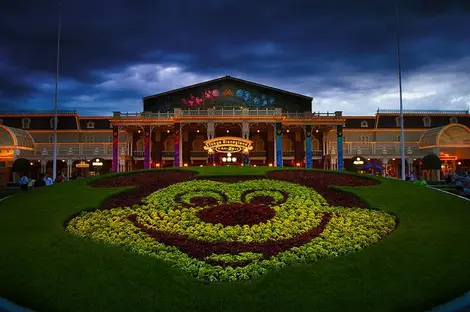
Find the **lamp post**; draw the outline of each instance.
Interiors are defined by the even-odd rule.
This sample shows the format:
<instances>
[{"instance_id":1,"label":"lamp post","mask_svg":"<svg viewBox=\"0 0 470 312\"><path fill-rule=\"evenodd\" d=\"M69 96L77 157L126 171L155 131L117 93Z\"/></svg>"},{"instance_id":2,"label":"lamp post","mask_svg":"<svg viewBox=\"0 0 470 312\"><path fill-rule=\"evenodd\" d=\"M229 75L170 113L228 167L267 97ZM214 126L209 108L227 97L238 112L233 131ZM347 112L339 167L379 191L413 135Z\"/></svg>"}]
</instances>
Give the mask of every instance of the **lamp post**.
<instances>
[{"instance_id":1,"label":"lamp post","mask_svg":"<svg viewBox=\"0 0 470 312\"><path fill-rule=\"evenodd\" d=\"M59 16L58 25L57 47L57 51L56 72L55 85L54 118L53 125L54 123L54 131L53 138L54 136L53 145L53 180L55 181L57 173L57 126L58 122L57 118L58 112L58 86L59 76L60 54L60 48L61 26L61 11L62 3L59 3L59 7L58 18Z\"/></svg>"},{"instance_id":2,"label":"lamp post","mask_svg":"<svg viewBox=\"0 0 470 312\"><path fill-rule=\"evenodd\" d=\"M396 15L397 37L397 54L398 76L399 88L400 110L400 140L401 174L401 179L405 181L405 149L404 126L403 110L402 91L401 63L400 40L400 35L399 12L399 8L397 3L396 6Z\"/></svg>"}]
</instances>

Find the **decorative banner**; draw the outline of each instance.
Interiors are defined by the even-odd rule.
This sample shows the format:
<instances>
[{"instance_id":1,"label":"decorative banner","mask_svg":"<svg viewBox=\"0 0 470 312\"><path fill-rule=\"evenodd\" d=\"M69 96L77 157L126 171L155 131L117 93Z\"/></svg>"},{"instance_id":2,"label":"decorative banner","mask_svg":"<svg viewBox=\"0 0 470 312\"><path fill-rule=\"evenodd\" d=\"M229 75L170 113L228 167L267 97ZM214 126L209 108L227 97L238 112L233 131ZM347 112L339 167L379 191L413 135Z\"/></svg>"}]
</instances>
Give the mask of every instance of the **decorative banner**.
<instances>
[{"instance_id":1,"label":"decorative banner","mask_svg":"<svg viewBox=\"0 0 470 312\"><path fill-rule=\"evenodd\" d=\"M204 141L205 147L204 145L204 150L217 152L224 153L231 153L242 152L246 150L249 151L253 149L252 142L253 141L237 137L219 137Z\"/></svg>"},{"instance_id":2,"label":"decorative banner","mask_svg":"<svg viewBox=\"0 0 470 312\"><path fill-rule=\"evenodd\" d=\"M113 138L112 157L112 168L113 172L118 172L118 160L119 154L118 156L119 138L119 129L117 126L113 126Z\"/></svg>"},{"instance_id":3,"label":"decorative banner","mask_svg":"<svg viewBox=\"0 0 470 312\"><path fill-rule=\"evenodd\" d=\"M174 126L174 133L175 131L174 140L174 159L173 166L176 167L180 167L180 125L179 123L175 123Z\"/></svg>"},{"instance_id":4,"label":"decorative banner","mask_svg":"<svg viewBox=\"0 0 470 312\"><path fill-rule=\"evenodd\" d=\"M312 168L312 140L311 136L312 132L312 126L310 125L306 125L306 139L305 137L306 143L305 147L306 151L306 168Z\"/></svg>"},{"instance_id":5,"label":"decorative banner","mask_svg":"<svg viewBox=\"0 0 470 312\"><path fill-rule=\"evenodd\" d=\"M144 169L149 169L151 168L150 163L150 130L148 126L145 127L144 142Z\"/></svg>"},{"instance_id":6,"label":"decorative banner","mask_svg":"<svg viewBox=\"0 0 470 312\"><path fill-rule=\"evenodd\" d=\"M343 153L343 132L341 124L336 126L337 138L337 169L340 170L344 170Z\"/></svg>"},{"instance_id":7,"label":"decorative banner","mask_svg":"<svg viewBox=\"0 0 470 312\"><path fill-rule=\"evenodd\" d=\"M283 138L282 129L282 124L280 123L276 123L276 166L278 167L282 167L283 165L283 159L282 157L283 155L282 150L283 152L282 145L282 136Z\"/></svg>"}]
</instances>

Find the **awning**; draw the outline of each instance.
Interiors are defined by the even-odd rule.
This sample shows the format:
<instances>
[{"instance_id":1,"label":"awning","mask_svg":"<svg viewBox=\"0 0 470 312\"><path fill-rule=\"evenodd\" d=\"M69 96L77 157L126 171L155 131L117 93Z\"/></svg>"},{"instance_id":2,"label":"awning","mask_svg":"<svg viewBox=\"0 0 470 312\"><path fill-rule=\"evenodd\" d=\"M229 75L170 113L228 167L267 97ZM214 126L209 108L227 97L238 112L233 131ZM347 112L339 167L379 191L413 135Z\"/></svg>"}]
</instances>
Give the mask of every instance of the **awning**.
<instances>
[{"instance_id":1,"label":"awning","mask_svg":"<svg viewBox=\"0 0 470 312\"><path fill-rule=\"evenodd\" d=\"M32 151L34 148L34 141L30 134L27 131L20 129L8 127L4 125L0 125L0 149L15 149L28 150Z\"/></svg>"},{"instance_id":2,"label":"awning","mask_svg":"<svg viewBox=\"0 0 470 312\"><path fill-rule=\"evenodd\" d=\"M435 148L470 148L470 129L464 125L455 123L440 127L430 129L423 133L421 136L418 144L420 149Z\"/></svg>"}]
</instances>

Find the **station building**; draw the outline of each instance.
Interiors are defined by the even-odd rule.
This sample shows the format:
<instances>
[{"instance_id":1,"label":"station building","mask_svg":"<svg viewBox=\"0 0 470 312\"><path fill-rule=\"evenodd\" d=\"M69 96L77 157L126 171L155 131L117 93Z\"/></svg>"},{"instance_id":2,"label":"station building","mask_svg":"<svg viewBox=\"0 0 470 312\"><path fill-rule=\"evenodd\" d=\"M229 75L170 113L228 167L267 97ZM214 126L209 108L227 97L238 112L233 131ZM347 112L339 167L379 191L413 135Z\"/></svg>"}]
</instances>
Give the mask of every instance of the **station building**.
<instances>
[{"instance_id":1,"label":"station building","mask_svg":"<svg viewBox=\"0 0 470 312\"><path fill-rule=\"evenodd\" d=\"M74 111L61 111L58 115L58 169L68 176L87 176L90 171L115 172L149 168L196 166L244 165L281 167L287 166L341 170L350 168L357 164L378 163L393 176L399 177L401 171L400 146L400 125L399 110L380 110L368 116L344 116L341 111L315 112L311 97L228 76L149 96L144 97L142 112L110 112L110 116L83 116ZM443 171L470 170L470 111L428 110L404 111L406 172L420 172L420 159L433 152L443 160ZM15 179L12 168L17 159L29 160L31 176L52 171L54 112L0 112L0 162L1 184Z\"/></svg>"}]
</instances>

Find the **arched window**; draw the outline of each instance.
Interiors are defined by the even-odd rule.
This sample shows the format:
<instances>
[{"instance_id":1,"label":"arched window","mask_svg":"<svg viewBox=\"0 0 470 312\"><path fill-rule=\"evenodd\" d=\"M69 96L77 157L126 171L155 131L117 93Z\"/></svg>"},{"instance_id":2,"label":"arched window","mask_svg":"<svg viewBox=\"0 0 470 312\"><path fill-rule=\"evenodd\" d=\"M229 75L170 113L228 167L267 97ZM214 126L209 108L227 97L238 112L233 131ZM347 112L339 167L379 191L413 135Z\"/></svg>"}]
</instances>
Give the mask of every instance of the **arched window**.
<instances>
[{"instance_id":1,"label":"arched window","mask_svg":"<svg viewBox=\"0 0 470 312\"><path fill-rule=\"evenodd\" d=\"M143 152L144 150L144 141L141 137L136 143L136 151L139 152Z\"/></svg>"},{"instance_id":2,"label":"arched window","mask_svg":"<svg viewBox=\"0 0 470 312\"><path fill-rule=\"evenodd\" d=\"M23 118L22 121L22 128L25 129L29 129L30 127L31 120L28 118Z\"/></svg>"},{"instance_id":3,"label":"arched window","mask_svg":"<svg viewBox=\"0 0 470 312\"><path fill-rule=\"evenodd\" d=\"M282 140L282 147L283 151L293 151L293 144L291 139L287 137L283 137Z\"/></svg>"},{"instance_id":4,"label":"arched window","mask_svg":"<svg viewBox=\"0 0 470 312\"><path fill-rule=\"evenodd\" d=\"M113 136L108 136L107 139L108 143L112 143L113 141Z\"/></svg>"},{"instance_id":5,"label":"arched window","mask_svg":"<svg viewBox=\"0 0 470 312\"><path fill-rule=\"evenodd\" d=\"M0 119L0 125L3 124L3 119Z\"/></svg>"},{"instance_id":6,"label":"arched window","mask_svg":"<svg viewBox=\"0 0 470 312\"><path fill-rule=\"evenodd\" d=\"M396 123L396 127L401 127L400 117L396 117L395 120Z\"/></svg>"},{"instance_id":7,"label":"arched window","mask_svg":"<svg viewBox=\"0 0 470 312\"><path fill-rule=\"evenodd\" d=\"M458 121L457 117L454 116L450 118L449 121L451 123L458 123Z\"/></svg>"},{"instance_id":8,"label":"arched window","mask_svg":"<svg viewBox=\"0 0 470 312\"><path fill-rule=\"evenodd\" d=\"M163 144L164 144L164 151L166 152L170 152L174 151L174 136L170 136L166 138ZM143 145L142 146L142 152L143 150ZM143 140L142 143L143 144Z\"/></svg>"},{"instance_id":9,"label":"arched window","mask_svg":"<svg viewBox=\"0 0 470 312\"><path fill-rule=\"evenodd\" d=\"M256 135L252 137L253 145L253 151L257 152L261 152L265 151L264 146L264 142L259 135Z\"/></svg>"},{"instance_id":10,"label":"arched window","mask_svg":"<svg viewBox=\"0 0 470 312\"><path fill-rule=\"evenodd\" d=\"M360 136L360 141L363 143L369 143L370 141L370 139L368 135L361 134L363 135Z\"/></svg>"},{"instance_id":11,"label":"arched window","mask_svg":"<svg viewBox=\"0 0 470 312\"><path fill-rule=\"evenodd\" d=\"M95 127L94 122L92 121L88 121L87 124L87 128L90 129L94 129Z\"/></svg>"},{"instance_id":12,"label":"arched window","mask_svg":"<svg viewBox=\"0 0 470 312\"><path fill-rule=\"evenodd\" d=\"M312 138L312 150L315 151L321 150L320 149L320 143L318 139L314 138L313 140Z\"/></svg>"},{"instance_id":13,"label":"arched window","mask_svg":"<svg viewBox=\"0 0 470 312\"><path fill-rule=\"evenodd\" d=\"M366 120L362 120L364 121L361 121L361 128L367 128L368 126L368 122Z\"/></svg>"},{"instance_id":14,"label":"arched window","mask_svg":"<svg viewBox=\"0 0 470 312\"><path fill-rule=\"evenodd\" d=\"M431 127L431 118L427 116L425 116L424 118L423 116L423 121L424 127Z\"/></svg>"},{"instance_id":15,"label":"arched window","mask_svg":"<svg viewBox=\"0 0 470 312\"><path fill-rule=\"evenodd\" d=\"M204 137L202 136L196 136L192 142L192 151L204 151Z\"/></svg>"},{"instance_id":16,"label":"arched window","mask_svg":"<svg viewBox=\"0 0 470 312\"><path fill-rule=\"evenodd\" d=\"M54 117L50 119L50 128L53 129L54 129ZM59 120L57 117L57 124L59 124Z\"/></svg>"},{"instance_id":17,"label":"arched window","mask_svg":"<svg viewBox=\"0 0 470 312\"><path fill-rule=\"evenodd\" d=\"M85 138L85 142L88 143L94 143L95 141L95 137L93 136L86 136Z\"/></svg>"},{"instance_id":18,"label":"arched window","mask_svg":"<svg viewBox=\"0 0 470 312\"><path fill-rule=\"evenodd\" d=\"M49 135L48 141L50 142L48 143L54 143L54 135Z\"/></svg>"},{"instance_id":19,"label":"arched window","mask_svg":"<svg viewBox=\"0 0 470 312\"><path fill-rule=\"evenodd\" d=\"M396 136L396 142L400 142L401 141L401 137L400 134Z\"/></svg>"}]
</instances>

